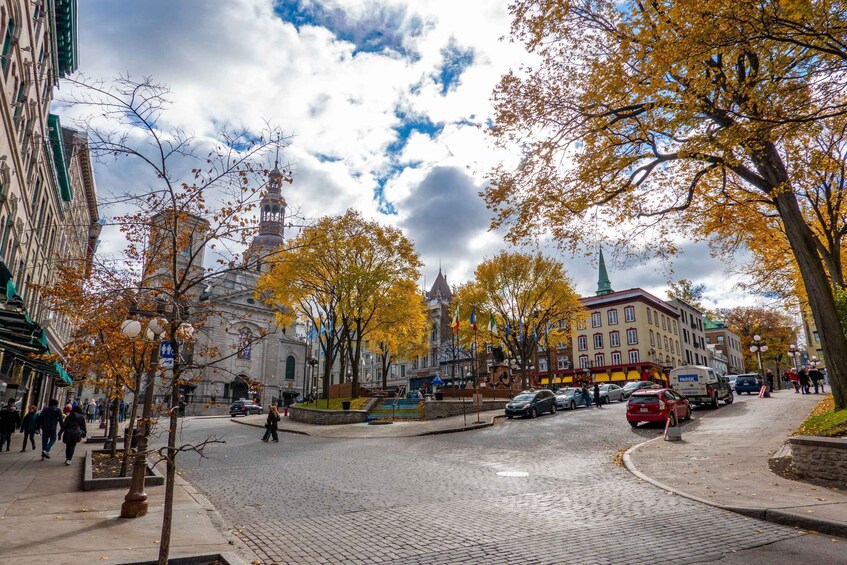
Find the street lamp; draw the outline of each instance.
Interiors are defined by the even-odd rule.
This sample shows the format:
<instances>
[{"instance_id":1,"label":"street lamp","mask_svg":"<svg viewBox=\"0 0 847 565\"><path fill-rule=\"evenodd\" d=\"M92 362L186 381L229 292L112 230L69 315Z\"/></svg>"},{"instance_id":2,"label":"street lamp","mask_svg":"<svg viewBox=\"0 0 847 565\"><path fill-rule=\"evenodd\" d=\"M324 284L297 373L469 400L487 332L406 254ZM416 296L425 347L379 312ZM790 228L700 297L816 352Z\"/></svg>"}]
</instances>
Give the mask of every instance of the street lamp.
<instances>
[{"instance_id":1,"label":"street lamp","mask_svg":"<svg viewBox=\"0 0 847 565\"><path fill-rule=\"evenodd\" d=\"M762 378L763 384L765 380L764 378L763 367L761 358L761 354L767 351L768 349L767 345L761 343L762 339L760 335L757 334L753 336L753 342L749 348L750 352L756 353L757 356L759 372Z\"/></svg>"},{"instance_id":2,"label":"street lamp","mask_svg":"<svg viewBox=\"0 0 847 565\"><path fill-rule=\"evenodd\" d=\"M816 368L817 362L819 361L818 357L814 356L810 358L810 363L812 367L812 368Z\"/></svg>"},{"instance_id":3,"label":"street lamp","mask_svg":"<svg viewBox=\"0 0 847 565\"><path fill-rule=\"evenodd\" d=\"M799 349L796 345L792 344L789 347L789 354L792 358L794 363L794 369L795 371L799 370L797 359L797 355L799 354Z\"/></svg>"}]
</instances>

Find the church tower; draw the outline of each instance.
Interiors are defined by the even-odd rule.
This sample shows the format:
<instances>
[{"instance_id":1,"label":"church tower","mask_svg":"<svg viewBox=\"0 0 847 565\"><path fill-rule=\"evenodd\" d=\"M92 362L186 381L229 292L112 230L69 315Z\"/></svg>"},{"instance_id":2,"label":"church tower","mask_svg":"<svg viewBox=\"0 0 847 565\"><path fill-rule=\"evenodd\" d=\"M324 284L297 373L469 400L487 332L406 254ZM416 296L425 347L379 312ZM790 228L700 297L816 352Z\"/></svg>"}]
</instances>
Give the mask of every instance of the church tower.
<instances>
[{"instance_id":1,"label":"church tower","mask_svg":"<svg viewBox=\"0 0 847 565\"><path fill-rule=\"evenodd\" d=\"M606 268L604 257L602 252L602 248L599 249L599 268L598 285L596 295L600 296L612 293L613 292Z\"/></svg>"},{"instance_id":2,"label":"church tower","mask_svg":"<svg viewBox=\"0 0 847 565\"><path fill-rule=\"evenodd\" d=\"M283 176L278 167L278 162L275 162L273 170L270 171L266 194L262 198L260 205L260 214L258 235L252 241L249 249L245 254L245 261L256 261L256 270L263 272L269 270L269 266L263 258L275 252L284 242L284 225L286 202L281 193L281 188Z\"/></svg>"}]
</instances>

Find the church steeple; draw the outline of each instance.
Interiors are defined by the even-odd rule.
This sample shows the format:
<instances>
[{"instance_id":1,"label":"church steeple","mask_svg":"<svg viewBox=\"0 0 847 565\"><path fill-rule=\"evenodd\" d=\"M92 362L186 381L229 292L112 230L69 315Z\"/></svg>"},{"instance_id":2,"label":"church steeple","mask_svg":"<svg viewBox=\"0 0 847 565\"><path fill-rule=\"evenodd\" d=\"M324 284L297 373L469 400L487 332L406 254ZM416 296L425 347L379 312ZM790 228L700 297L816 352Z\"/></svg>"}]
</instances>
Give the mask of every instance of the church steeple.
<instances>
[{"instance_id":1,"label":"church steeple","mask_svg":"<svg viewBox=\"0 0 847 565\"><path fill-rule=\"evenodd\" d=\"M599 250L599 268L598 285L596 295L599 296L609 294L613 292L606 268L604 257L602 251L602 247Z\"/></svg>"},{"instance_id":2,"label":"church steeple","mask_svg":"<svg viewBox=\"0 0 847 565\"><path fill-rule=\"evenodd\" d=\"M261 257L274 252L284 243L284 223L286 207L286 202L281 193L281 187L284 176L278 167L278 155L274 167L270 172L267 187L267 191L260 203L260 213L258 235L253 239L248 253L260 253L258 264L260 269L265 266Z\"/></svg>"}]
</instances>

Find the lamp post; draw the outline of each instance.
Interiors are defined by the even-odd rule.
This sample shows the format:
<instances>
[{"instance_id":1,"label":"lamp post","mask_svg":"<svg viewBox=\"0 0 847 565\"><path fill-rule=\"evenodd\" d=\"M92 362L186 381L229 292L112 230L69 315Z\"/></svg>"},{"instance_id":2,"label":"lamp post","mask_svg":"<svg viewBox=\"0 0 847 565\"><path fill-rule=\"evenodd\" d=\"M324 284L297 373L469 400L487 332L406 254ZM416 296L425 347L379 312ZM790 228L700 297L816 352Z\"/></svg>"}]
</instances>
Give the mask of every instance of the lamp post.
<instances>
[{"instance_id":1,"label":"lamp post","mask_svg":"<svg viewBox=\"0 0 847 565\"><path fill-rule=\"evenodd\" d=\"M761 358L761 354L767 351L768 349L767 345L764 344L760 335L757 334L753 336L753 341L749 349L750 352L756 353L757 356L759 372L763 383L765 382L765 379L763 371L763 367ZM769 396L767 392L766 390L766 395Z\"/></svg>"},{"instance_id":2,"label":"lamp post","mask_svg":"<svg viewBox=\"0 0 847 565\"><path fill-rule=\"evenodd\" d=\"M789 347L789 354L792 358L794 363L794 369L796 372L799 368L797 360L797 356L799 352L799 348L796 345L792 344Z\"/></svg>"},{"instance_id":3,"label":"lamp post","mask_svg":"<svg viewBox=\"0 0 847 565\"><path fill-rule=\"evenodd\" d=\"M812 368L816 368L816 366L819 360L818 357L814 356L810 358L810 366L811 364Z\"/></svg>"},{"instance_id":4,"label":"lamp post","mask_svg":"<svg viewBox=\"0 0 847 565\"><path fill-rule=\"evenodd\" d=\"M144 389L144 400L141 420L136 428L134 441L136 450L130 487L121 508L120 518L134 518L146 515L148 510L147 495L144 490L147 462L147 437L149 433L153 400L155 372L158 362L158 348L153 346L150 359L150 364ZM130 309L130 316L136 315L150 318L144 332L144 339L150 342L157 342L164 331L164 321L158 317L164 312L164 303L159 303L155 312L137 310L134 304ZM142 333L142 323L133 319L128 319L121 324L121 331L131 339L137 339ZM131 445L125 445L126 450L130 449Z\"/></svg>"}]
</instances>

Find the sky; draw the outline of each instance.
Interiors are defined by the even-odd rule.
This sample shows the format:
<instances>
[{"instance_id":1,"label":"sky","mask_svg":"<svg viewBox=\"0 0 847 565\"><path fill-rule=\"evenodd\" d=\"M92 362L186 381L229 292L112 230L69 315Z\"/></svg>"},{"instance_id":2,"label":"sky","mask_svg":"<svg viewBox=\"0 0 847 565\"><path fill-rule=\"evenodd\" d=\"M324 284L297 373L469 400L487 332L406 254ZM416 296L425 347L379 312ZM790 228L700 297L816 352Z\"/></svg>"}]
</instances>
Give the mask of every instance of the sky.
<instances>
[{"instance_id":1,"label":"sky","mask_svg":"<svg viewBox=\"0 0 847 565\"><path fill-rule=\"evenodd\" d=\"M441 268L452 285L466 281L480 261L506 247L502 235L488 230L491 215L478 193L485 188L485 174L499 161L512 162L516 154L495 150L485 131L492 119L491 92L502 74L531 60L520 44L507 41L510 25L507 2L500 0L427 1L397 0L221 0L87 0L79 4L79 70L87 76L107 80L119 74L150 77L171 86L173 103L163 118L162 127L179 127L200 137L211 136L219 127L260 130L267 121L282 128L292 138L281 159L293 166L294 182L283 190L289 206L312 218L356 208L368 218L400 228L413 240L425 264L423 274L428 288ZM607 250L607 265L614 290L640 287L664 299L668 279L687 278L708 287L704 302L709 307L731 307L753 301L736 288L735 262L712 258L706 244L681 242L682 254L670 268L655 261L638 264L623 263ZM546 244L545 251L563 261L580 295L596 291L596 247L572 257ZM121 161L94 164L100 197L135 188L139 178L133 165ZM121 239L112 225L104 230L100 250L106 253L118 250ZM115 216L117 210L105 208L103 216Z\"/></svg>"}]
</instances>

